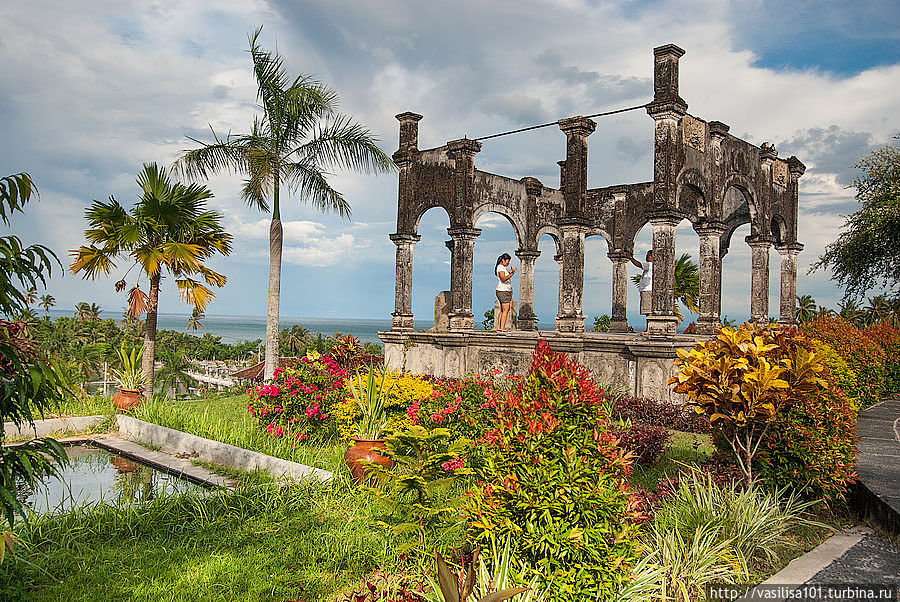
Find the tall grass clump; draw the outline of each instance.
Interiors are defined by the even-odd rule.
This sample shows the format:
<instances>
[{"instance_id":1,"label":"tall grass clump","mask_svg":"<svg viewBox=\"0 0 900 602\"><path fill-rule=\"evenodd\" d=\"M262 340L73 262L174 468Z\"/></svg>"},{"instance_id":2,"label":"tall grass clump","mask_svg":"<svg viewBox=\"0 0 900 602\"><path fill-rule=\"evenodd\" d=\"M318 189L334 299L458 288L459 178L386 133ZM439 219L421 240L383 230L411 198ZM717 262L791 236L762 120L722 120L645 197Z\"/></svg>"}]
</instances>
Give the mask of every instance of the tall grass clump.
<instances>
[{"instance_id":1,"label":"tall grass clump","mask_svg":"<svg viewBox=\"0 0 900 602\"><path fill-rule=\"evenodd\" d=\"M705 585L711 582L749 580L756 564L776 561L789 533L800 525L824 526L806 519L803 514L814 502L804 502L794 493L789 494L784 490L767 491L758 486L742 488L737 484L717 485L710 474L695 472L683 478L674 492L658 509L641 540L647 555L647 562L636 570L636 580L644 585L635 594L626 597L631 600L670 599L687 602L699 595Z\"/></svg>"}]
</instances>

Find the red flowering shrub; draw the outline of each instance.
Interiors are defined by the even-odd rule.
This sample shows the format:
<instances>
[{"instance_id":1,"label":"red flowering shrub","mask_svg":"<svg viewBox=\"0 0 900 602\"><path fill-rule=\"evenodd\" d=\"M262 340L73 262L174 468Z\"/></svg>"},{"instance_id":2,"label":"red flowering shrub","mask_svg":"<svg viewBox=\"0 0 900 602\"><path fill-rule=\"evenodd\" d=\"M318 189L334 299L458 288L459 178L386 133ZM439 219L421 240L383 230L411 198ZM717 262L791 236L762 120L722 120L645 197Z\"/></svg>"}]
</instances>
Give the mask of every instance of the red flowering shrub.
<instances>
[{"instance_id":1,"label":"red flowering shrub","mask_svg":"<svg viewBox=\"0 0 900 602\"><path fill-rule=\"evenodd\" d=\"M249 413L259 421L269 434L276 437L289 437L296 441L302 441L315 434L323 438L336 434L335 421L329 419L332 407L347 395L343 385L349 374L328 355L302 358L290 366L276 369L273 383L259 385L247 391L250 398L247 408Z\"/></svg>"},{"instance_id":2,"label":"red flowering shrub","mask_svg":"<svg viewBox=\"0 0 900 602\"><path fill-rule=\"evenodd\" d=\"M888 373L886 353L879 342L864 331L858 329L850 322L840 317L820 317L801 325L804 333L827 344L846 361L855 374L860 385L856 391L847 391L849 395L857 397L862 407L867 407L882 400L889 391Z\"/></svg>"},{"instance_id":3,"label":"red flowering shrub","mask_svg":"<svg viewBox=\"0 0 900 602\"><path fill-rule=\"evenodd\" d=\"M611 417L620 420L627 420L635 423L653 425L686 432L701 433L710 433L710 428L708 418L691 410L689 406L682 404L678 404L647 398L641 398L630 396L622 396L615 399L611 408Z\"/></svg>"},{"instance_id":4,"label":"red flowering shrub","mask_svg":"<svg viewBox=\"0 0 900 602\"><path fill-rule=\"evenodd\" d=\"M634 464L647 466L656 462L666 451L671 435L669 431L662 427L644 424L635 424L615 431L619 439L619 445L633 455Z\"/></svg>"},{"instance_id":5,"label":"red flowering shrub","mask_svg":"<svg viewBox=\"0 0 900 602\"><path fill-rule=\"evenodd\" d=\"M862 333L880 345L885 353L885 370L886 374L885 395L892 395L900 392L900 329L880 321L865 328Z\"/></svg>"},{"instance_id":6,"label":"red flowering shrub","mask_svg":"<svg viewBox=\"0 0 900 602\"><path fill-rule=\"evenodd\" d=\"M549 601L590 600L611 600L628 577L636 559L635 524L639 517L626 483L631 460L617 444L604 411L604 396L585 369L540 341L535 351L531 368L524 380L496 404L498 424L484 435L489 454L486 464L475 471L479 486L471 492L465 510L469 523L469 535L478 544L510 538L514 554L531 564Z\"/></svg>"},{"instance_id":7,"label":"red flowering shrub","mask_svg":"<svg viewBox=\"0 0 900 602\"><path fill-rule=\"evenodd\" d=\"M439 427L449 429L452 439L465 438L475 441L481 439L487 430L495 425L496 408L510 382L517 382L518 378L511 377L505 381L498 381L495 374L484 376L474 375L459 379L432 379L434 388L430 396L414 401L406 411L412 425L420 424L428 429Z\"/></svg>"},{"instance_id":8,"label":"red flowering shrub","mask_svg":"<svg viewBox=\"0 0 900 602\"><path fill-rule=\"evenodd\" d=\"M821 375L828 384L815 394L794 396L778 412L760 446L755 462L760 478L780 486L788 486L811 498L821 498L828 502L843 498L847 486L855 481L856 406L842 391L827 366ZM815 352L814 342L794 329L782 329L779 346L773 353L779 358L792 356L797 348Z\"/></svg>"}]
</instances>

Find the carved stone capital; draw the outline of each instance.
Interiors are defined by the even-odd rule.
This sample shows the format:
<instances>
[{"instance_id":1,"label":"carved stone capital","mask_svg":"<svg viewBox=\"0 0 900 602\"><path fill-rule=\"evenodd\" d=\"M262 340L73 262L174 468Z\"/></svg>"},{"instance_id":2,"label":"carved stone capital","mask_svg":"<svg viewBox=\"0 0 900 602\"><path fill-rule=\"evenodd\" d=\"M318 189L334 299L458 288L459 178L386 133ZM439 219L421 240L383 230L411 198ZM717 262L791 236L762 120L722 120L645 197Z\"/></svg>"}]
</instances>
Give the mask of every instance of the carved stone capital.
<instances>
[{"instance_id":1,"label":"carved stone capital","mask_svg":"<svg viewBox=\"0 0 900 602\"><path fill-rule=\"evenodd\" d=\"M726 124L722 122L718 121L710 121L708 124L710 136L713 137L724 138L731 128Z\"/></svg>"},{"instance_id":2,"label":"carved stone capital","mask_svg":"<svg viewBox=\"0 0 900 602\"><path fill-rule=\"evenodd\" d=\"M529 259L534 260L540 256L541 252L537 250L520 249L515 251L516 257L523 261Z\"/></svg>"},{"instance_id":3,"label":"carved stone capital","mask_svg":"<svg viewBox=\"0 0 900 602\"><path fill-rule=\"evenodd\" d=\"M460 227L456 228L447 228L448 233L454 241L459 240L475 240L481 233L483 229L475 228Z\"/></svg>"},{"instance_id":4,"label":"carved stone capital","mask_svg":"<svg viewBox=\"0 0 900 602\"><path fill-rule=\"evenodd\" d=\"M760 147L760 161L773 161L777 156L777 151L774 145L765 141Z\"/></svg>"},{"instance_id":5,"label":"carved stone capital","mask_svg":"<svg viewBox=\"0 0 900 602\"><path fill-rule=\"evenodd\" d=\"M771 248L774 244L774 240L769 237L758 235L753 235L745 237L745 242L752 248L756 248L767 249Z\"/></svg>"},{"instance_id":6,"label":"carved stone capital","mask_svg":"<svg viewBox=\"0 0 900 602\"><path fill-rule=\"evenodd\" d=\"M543 185L539 179L532 177L525 177L519 181L524 184L526 192L529 196L541 196L543 189Z\"/></svg>"},{"instance_id":7,"label":"carved stone capital","mask_svg":"<svg viewBox=\"0 0 900 602\"><path fill-rule=\"evenodd\" d=\"M787 159L788 165L789 170L792 177L796 179L800 177L805 173L806 167L796 156L792 156Z\"/></svg>"},{"instance_id":8,"label":"carved stone capital","mask_svg":"<svg viewBox=\"0 0 900 602\"><path fill-rule=\"evenodd\" d=\"M416 122L420 121L423 117L422 115L407 111L408 112L403 112L396 115L395 118L402 123L407 122Z\"/></svg>"},{"instance_id":9,"label":"carved stone capital","mask_svg":"<svg viewBox=\"0 0 900 602\"><path fill-rule=\"evenodd\" d=\"M573 135L585 137L594 132L596 128L596 122L582 116L574 116L576 117L565 118L558 121L559 128L568 135Z\"/></svg>"},{"instance_id":10,"label":"carved stone capital","mask_svg":"<svg viewBox=\"0 0 900 602\"><path fill-rule=\"evenodd\" d=\"M475 140L465 138L449 141L446 146L449 158L456 158L460 156L473 156L481 150L482 144Z\"/></svg>"},{"instance_id":11,"label":"carved stone capital","mask_svg":"<svg viewBox=\"0 0 900 602\"><path fill-rule=\"evenodd\" d=\"M407 244L415 244L421 240L421 236L416 234L406 233L393 233L388 236L394 243L398 245Z\"/></svg>"},{"instance_id":12,"label":"carved stone capital","mask_svg":"<svg viewBox=\"0 0 900 602\"><path fill-rule=\"evenodd\" d=\"M792 243L789 243L777 245L775 246L776 250L780 255L785 256L791 256L796 257L803 250L804 246L803 244L796 242Z\"/></svg>"}]
</instances>

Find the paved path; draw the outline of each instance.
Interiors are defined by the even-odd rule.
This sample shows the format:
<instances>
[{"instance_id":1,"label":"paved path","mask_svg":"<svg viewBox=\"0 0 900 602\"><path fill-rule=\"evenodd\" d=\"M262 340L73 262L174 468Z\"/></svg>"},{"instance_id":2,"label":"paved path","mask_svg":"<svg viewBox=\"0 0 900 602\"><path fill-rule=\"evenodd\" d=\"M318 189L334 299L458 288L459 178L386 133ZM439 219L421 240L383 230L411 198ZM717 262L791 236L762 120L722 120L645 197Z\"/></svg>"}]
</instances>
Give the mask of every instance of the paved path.
<instances>
[{"instance_id":1,"label":"paved path","mask_svg":"<svg viewBox=\"0 0 900 602\"><path fill-rule=\"evenodd\" d=\"M858 432L860 437L857 472L860 483L858 500L867 518L887 531L900 535L900 398L887 400L860 412L858 424Z\"/></svg>"},{"instance_id":2,"label":"paved path","mask_svg":"<svg viewBox=\"0 0 900 602\"><path fill-rule=\"evenodd\" d=\"M806 583L813 584L844 584L851 583L900 585L900 548L885 537L870 534L865 536L842 555L821 570Z\"/></svg>"}]
</instances>

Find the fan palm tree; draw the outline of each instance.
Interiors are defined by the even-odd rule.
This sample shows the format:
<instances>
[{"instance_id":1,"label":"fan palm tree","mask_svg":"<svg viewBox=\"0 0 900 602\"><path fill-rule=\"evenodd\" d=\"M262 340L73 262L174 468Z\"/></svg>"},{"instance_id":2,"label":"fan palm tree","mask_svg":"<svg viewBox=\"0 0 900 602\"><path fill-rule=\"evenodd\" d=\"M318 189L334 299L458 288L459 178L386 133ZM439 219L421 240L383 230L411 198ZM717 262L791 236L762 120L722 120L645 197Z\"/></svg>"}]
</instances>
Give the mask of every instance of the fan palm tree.
<instances>
[{"instance_id":1,"label":"fan palm tree","mask_svg":"<svg viewBox=\"0 0 900 602\"><path fill-rule=\"evenodd\" d=\"M129 213L113 196L106 202L95 201L85 213L90 227L84 232L89 245L72 251L73 259L70 270L91 278L107 275L115 268L117 259L128 257L138 268L138 280L129 292L129 313L136 317L146 311L144 334L143 370L147 380L147 396L153 392L153 385L159 291L164 270L172 275L184 301L203 311L212 300L215 294L194 277L200 276L209 285L220 287L225 285L227 277L205 266L204 262L216 254L229 255L233 238L221 226L222 214L206 209L206 200L213 196L207 187L196 184L187 185L172 182L167 171L152 163L145 164L137 179L142 195ZM140 289L139 283L142 273L149 279L148 295ZM124 278L116 283L116 290L125 290Z\"/></svg>"},{"instance_id":2,"label":"fan palm tree","mask_svg":"<svg viewBox=\"0 0 900 602\"><path fill-rule=\"evenodd\" d=\"M797 296L797 318L798 322L806 322L815 318L817 314L817 304L815 299L810 295L804 295L800 296Z\"/></svg>"},{"instance_id":3,"label":"fan palm tree","mask_svg":"<svg viewBox=\"0 0 900 602\"><path fill-rule=\"evenodd\" d=\"M332 187L325 175L338 168L368 173L391 170L394 166L392 160L376 145L377 139L364 127L337 110L337 95L329 87L306 76L292 78L286 74L281 55L261 49L258 43L261 27L249 36L250 51L257 88L257 98L261 113L254 120L249 134L220 137L213 132L214 141L208 144L192 139L203 146L185 152L176 164L186 177L207 179L213 173L223 171L242 174L245 178L241 196L250 207L271 214L269 241L270 256L266 329L265 379L271 379L277 365L283 233L280 206L282 187L319 210L350 218L350 206L341 193Z\"/></svg>"},{"instance_id":4,"label":"fan palm tree","mask_svg":"<svg viewBox=\"0 0 900 602\"><path fill-rule=\"evenodd\" d=\"M205 314L201 311L195 307L192 312L192 313L187 322L186 326L186 330L189 329L196 331L200 328L203 328L202 320L205 319Z\"/></svg>"},{"instance_id":5,"label":"fan palm tree","mask_svg":"<svg viewBox=\"0 0 900 602\"><path fill-rule=\"evenodd\" d=\"M698 266L686 252L676 259L674 274L674 299L675 305L673 309L675 315L679 320L683 320L683 316L679 309L678 305L680 301L690 312L699 313L699 293L700 283ZM641 276L636 275L631 278L636 285L640 282Z\"/></svg>"},{"instance_id":6,"label":"fan palm tree","mask_svg":"<svg viewBox=\"0 0 900 602\"><path fill-rule=\"evenodd\" d=\"M50 309L56 305L56 300L52 295L46 294L40 297L40 301L38 305L45 310L47 318L49 319L49 315Z\"/></svg>"}]
</instances>

